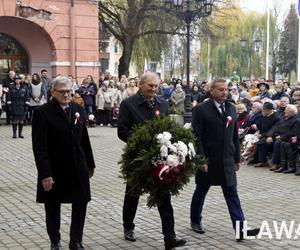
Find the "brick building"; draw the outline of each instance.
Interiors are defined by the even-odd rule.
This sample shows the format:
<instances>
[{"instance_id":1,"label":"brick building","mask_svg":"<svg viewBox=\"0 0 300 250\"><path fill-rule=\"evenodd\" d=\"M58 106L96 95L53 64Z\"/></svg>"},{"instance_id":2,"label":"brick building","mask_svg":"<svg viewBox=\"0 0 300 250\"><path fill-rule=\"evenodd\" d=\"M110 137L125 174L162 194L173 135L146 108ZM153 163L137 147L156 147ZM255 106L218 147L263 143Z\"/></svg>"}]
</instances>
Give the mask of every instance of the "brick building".
<instances>
[{"instance_id":1,"label":"brick building","mask_svg":"<svg viewBox=\"0 0 300 250\"><path fill-rule=\"evenodd\" d=\"M80 81L89 74L98 79L99 71L99 38L98 9L96 0L0 0L0 78L3 78L9 70L14 70L20 73L40 73L40 69L47 69L50 75L54 76L58 74L75 76Z\"/></svg>"}]
</instances>

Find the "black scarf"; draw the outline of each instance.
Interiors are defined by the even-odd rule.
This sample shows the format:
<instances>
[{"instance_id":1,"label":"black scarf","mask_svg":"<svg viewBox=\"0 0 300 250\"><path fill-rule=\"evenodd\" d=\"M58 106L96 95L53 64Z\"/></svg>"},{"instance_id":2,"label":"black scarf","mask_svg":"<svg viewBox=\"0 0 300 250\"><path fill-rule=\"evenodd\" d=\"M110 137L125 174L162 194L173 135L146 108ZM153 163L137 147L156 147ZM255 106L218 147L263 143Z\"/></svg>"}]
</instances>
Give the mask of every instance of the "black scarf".
<instances>
[{"instance_id":1,"label":"black scarf","mask_svg":"<svg viewBox=\"0 0 300 250\"><path fill-rule=\"evenodd\" d=\"M154 97L150 99L145 97L141 92L140 90L139 92L140 96L143 98L146 103L146 104L150 109L154 109L156 103L156 99Z\"/></svg>"}]
</instances>

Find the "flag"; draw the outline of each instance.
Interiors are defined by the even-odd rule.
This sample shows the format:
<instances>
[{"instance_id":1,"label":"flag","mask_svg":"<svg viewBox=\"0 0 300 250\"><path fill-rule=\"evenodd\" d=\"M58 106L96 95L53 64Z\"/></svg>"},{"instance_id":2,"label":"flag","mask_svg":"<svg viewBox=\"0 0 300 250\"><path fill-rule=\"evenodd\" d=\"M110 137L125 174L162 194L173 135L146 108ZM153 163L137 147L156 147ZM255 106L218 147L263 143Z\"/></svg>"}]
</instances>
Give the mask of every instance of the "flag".
<instances>
[{"instance_id":1,"label":"flag","mask_svg":"<svg viewBox=\"0 0 300 250\"><path fill-rule=\"evenodd\" d=\"M298 0L298 14L300 17L300 0Z\"/></svg>"}]
</instances>

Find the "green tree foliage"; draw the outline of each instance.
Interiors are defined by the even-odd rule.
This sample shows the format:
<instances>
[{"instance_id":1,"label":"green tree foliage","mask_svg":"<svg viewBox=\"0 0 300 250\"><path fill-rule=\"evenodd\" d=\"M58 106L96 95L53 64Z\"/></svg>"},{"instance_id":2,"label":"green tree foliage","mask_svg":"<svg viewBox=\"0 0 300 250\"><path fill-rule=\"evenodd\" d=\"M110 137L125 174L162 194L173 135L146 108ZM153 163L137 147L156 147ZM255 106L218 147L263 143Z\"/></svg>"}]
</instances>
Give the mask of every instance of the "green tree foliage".
<instances>
[{"instance_id":1,"label":"green tree foliage","mask_svg":"<svg viewBox=\"0 0 300 250\"><path fill-rule=\"evenodd\" d=\"M166 14L162 7L162 1L158 0L104 0L99 2L99 20L111 33L117 40L119 40L123 48L121 57L119 62L118 71L119 77L122 75L129 75L129 67L132 57L133 48L135 50L134 59L138 62L139 70L141 70L142 64L141 59L147 56L151 58L159 58L162 49L168 40L162 35L175 33L181 24L176 18Z\"/></svg>"},{"instance_id":2,"label":"green tree foliage","mask_svg":"<svg viewBox=\"0 0 300 250\"><path fill-rule=\"evenodd\" d=\"M265 71L266 41L267 34L266 23L267 18L266 14L261 14L254 12L245 12L236 5L229 6L223 6L222 10L218 12L210 18L209 23L211 47L211 54L210 63L211 72L214 77L230 77L233 71L237 71L239 75L249 79L250 76L250 70L253 76L262 76ZM206 68L207 57L208 35L200 32L199 36L200 36L202 46L200 56L202 64L201 76L207 76ZM270 18L271 28L270 34L271 32L270 40L271 52L273 53L273 47L276 48L275 44L278 39L278 29L276 25L276 18L272 14ZM259 51L255 50L254 41L259 38L262 42ZM242 48L240 40L243 38L247 39L246 46Z\"/></svg>"},{"instance_id":3,"label":"green tree foliage","mask_svg":"<svg viewBox=\"0 0 300 250\"><path fill-rule=\"evenodd\" d=\"M298 20L298 16L297 16L295 4L292 4L288 15L286 19L285 20L284 26L284 30L281 35L279 50L279 64L280 72L285 74L285 76L289 75L289 81L290 79L291 73L292 71L296 71L297 64L298 46L298 29L299 25Z\"/></svg>"}]
</instances>

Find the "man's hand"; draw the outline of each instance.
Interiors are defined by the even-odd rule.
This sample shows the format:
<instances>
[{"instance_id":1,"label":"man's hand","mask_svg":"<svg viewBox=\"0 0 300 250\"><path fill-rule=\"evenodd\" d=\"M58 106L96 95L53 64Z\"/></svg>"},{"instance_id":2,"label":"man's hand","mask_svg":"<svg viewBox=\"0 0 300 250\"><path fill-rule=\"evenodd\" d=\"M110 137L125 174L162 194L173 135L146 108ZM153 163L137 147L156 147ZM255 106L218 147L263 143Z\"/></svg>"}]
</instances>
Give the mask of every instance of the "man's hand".
<instances>
[{"instance_id":1,"label":"man's hand","mask_svg":"<svg viewBox=\"0 0 300 250\"><path fill-rule=\"evenodd\" d=\"M266 140L266 143L269 144L273 143L273 138L272 137L268 137Z\"/></svg>"},{"instance_id":2,"label":"man's hand","mask_svg":"<svg viewBox=\"0 0 300 250\"><path fill-rule=\"evenodd\" d=\"M241 164L237 163L235 165L235 171L239 171L240 167L240 165Z\"/></svg>"},{"instance_id":3,"label":"man's hand","mask_svg":"<svg viewBox=\"0 0 300 250\"><path fill-rule=\"evenodd\" d=\"M205 173L209 172L208 171L208 165L206 164L201 165L199 167L200 171L204 172Z\"/></svg>"},{"instance_id":4,"label":"man's hand","mask_svg":"<svg viewBox=\"0 0 300 250\"><path fill-rule=\"evenodd\" d=\"M54 184L53 178L51 177L47 177L49 178L46 178L42 180L42 185L45 191L50 191L52 189L52 185Z\"/></svg>"},{"instance_id":5,"label":"man's hand","mask_svg":"<svg viewBox=\"0 0 300 250\"><path fill-rule=\"evenodd\" d=\"M89 171L89 178L91 178L94 174L94 168L92 169L87 170Z\"/></svg>"}]
</instances>

